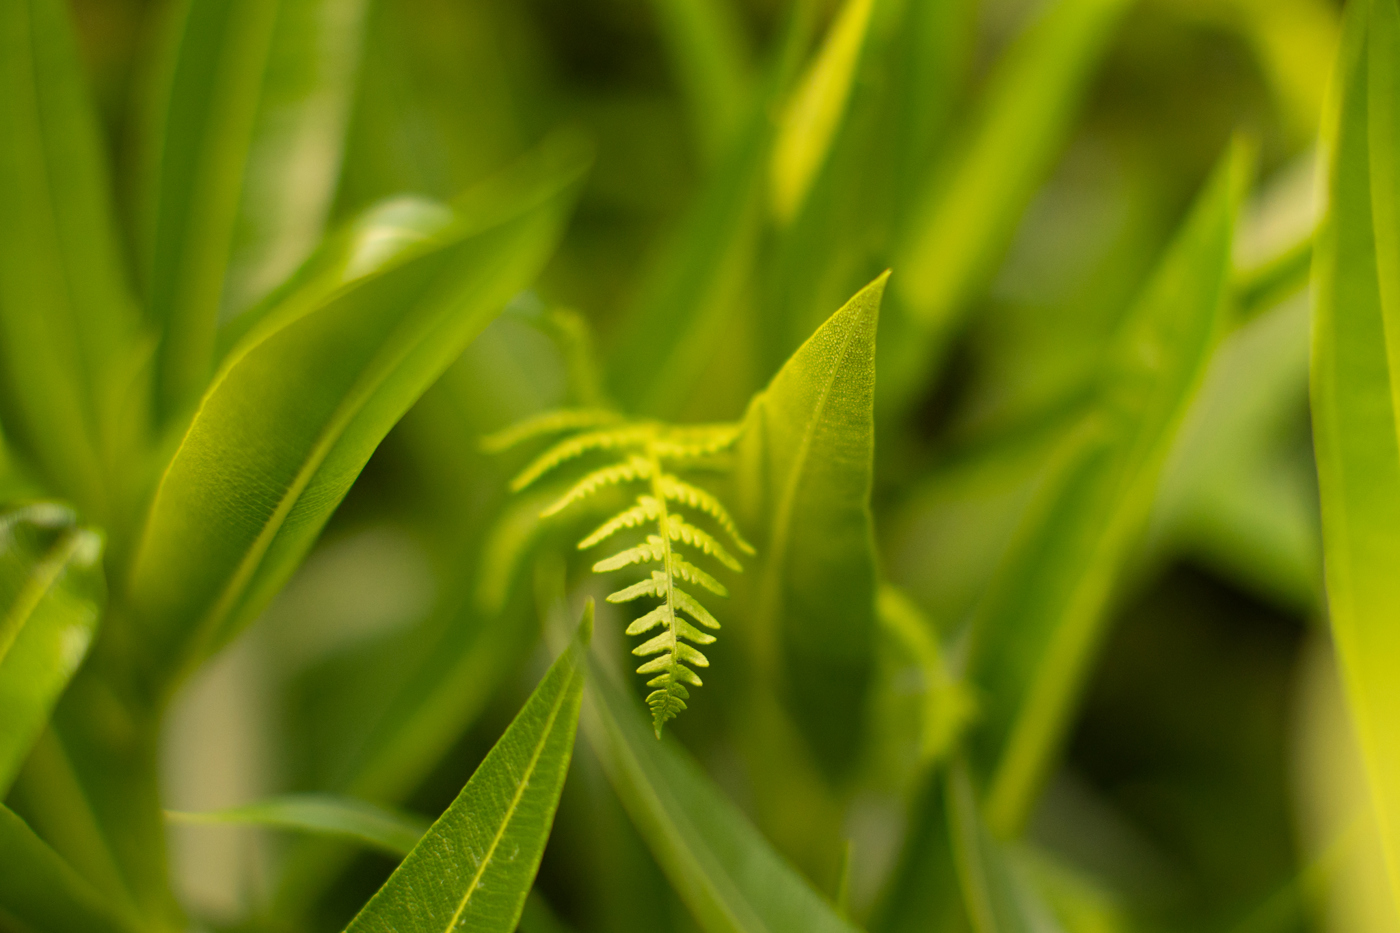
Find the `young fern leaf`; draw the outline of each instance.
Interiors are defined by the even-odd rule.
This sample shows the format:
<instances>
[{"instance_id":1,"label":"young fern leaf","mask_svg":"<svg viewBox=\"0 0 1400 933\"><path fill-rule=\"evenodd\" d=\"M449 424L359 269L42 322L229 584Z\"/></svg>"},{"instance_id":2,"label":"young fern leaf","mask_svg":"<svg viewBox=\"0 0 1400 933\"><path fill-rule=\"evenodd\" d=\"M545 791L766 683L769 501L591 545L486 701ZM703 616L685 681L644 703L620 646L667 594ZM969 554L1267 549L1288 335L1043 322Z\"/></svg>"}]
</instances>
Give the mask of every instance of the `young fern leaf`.
<instances>
[{"instance_id":1,"label":"young fern leaf","mask_svg":"<svg viewBox=\"0 0 1400 933\"><path fill-rule=\"evenodd\" d=\"M719 630L719 622L681 583L725 597L726 587L679 550L682 545L738 573L743 565L719 537L693 523L679 511L683 508L708 519L740 554L752 555L755 549L744 539L727 509L714 495L679 478L671 469L702 464L729 449L737 438L737 425L675 427L655 422L627 422L608 412L569 410L546 413L487 438L482 447L499 451L531 439L568 433L532 461L511 483L518 492L565 464L589 454L612 453L619 458L586 474L541 514L551 517L612 487L637 486L637 493L629 506L607 520L578 544L580 550L589 549L625 530L651 528L643 541L594 563L593 572L607 573L635 565L660 564L647 578L615 592L606 598L615 605L649 597L662 601L633 620L625 632L631 636L655 633L632 652L645 660L636 671L649 676L647 700L658 739L665 723L685 709L690 688L703 684L695 669L709 667L709 661L698 647L715 643L716 637L703 629Z\"/></svg>"}]
</instances>

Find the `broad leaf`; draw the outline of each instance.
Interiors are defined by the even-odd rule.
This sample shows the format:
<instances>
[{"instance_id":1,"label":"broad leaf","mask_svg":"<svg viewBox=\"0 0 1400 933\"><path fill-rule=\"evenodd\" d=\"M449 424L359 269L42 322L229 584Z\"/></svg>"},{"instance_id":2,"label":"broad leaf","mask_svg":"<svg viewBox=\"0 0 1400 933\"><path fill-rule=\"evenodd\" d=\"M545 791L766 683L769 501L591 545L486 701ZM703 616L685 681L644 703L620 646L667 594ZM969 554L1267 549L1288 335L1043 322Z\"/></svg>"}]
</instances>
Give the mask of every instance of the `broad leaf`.
<instances>
[{"instance_id":1,"label":"broad leaf","mask_svg":"<svg viewBox=\"0 0 1400 933\"><path fill-rule=\"evenodd\" d=\"M193 812L167 811L167 817L175 822L191 824L226 824L253 825L341 838L367 845L393 855L405 855L414 848L428 829L428 823L420 818L374 805L359 799L326 794L299 794L271 798L240 806L215 811Z\"/></svg>"},{"instance_id":2,"label":"broad leaf","mask_svg":"<svg viewBox=\"0 0 1400 933\"><path fill-rule=\"evenodd\" d=\"M105 901L57 854L14 813L0 804L0 864L5 867L0 873L0 926L36 933L133 933L139 928L126 920Z\"/></svg>"},{"instance_id":3,"label":"broad leaf","mask_svg":"<svg viewBox=\"0 0 1400 933\"><path fill-rule=\"evenodd\" d=\"M1063 145L1087 85L1118 22L1132 0L1054 0L1000 58L964 134L932 168L910 217L894 265L898 272L894 287L904 316L892 320L908 327L898 344L885 347L892 366L881 370L894 392L886 392L891 404L905 404L907 392L915 390L975 291L984 283L1008 246L1020 216Z\"/></svg>"},{"instance_id":4,"label":"broad leaf","mask_svg":"<svg viewBox=\"0 0 1400 933\"><path fill-rule=\"evenodd\" d=\"M157 675L166 675L218 648L251 619L284 583L386 432L513 295L533 278L550 252L583 161L575 145L553 145L530 190L507 201L484 196L474 210L387 267L326 296L298 291L265 315L226 357L171 462L155 497L130 582L130 603L146 633Z\"/></svg>"},{"instance_id":5,"label":"broad leaf","mask_svg":"<svg viewBox=\"0 0 1400 933\"><path fill-rule=\"evenodd\" d=\"M765 839L668 737L658 742L638 703L623 692L607 674L595 668L589 682L583 720L586 733L622 803L673 886L704 933L853 933L854 928L836 913L811 886L774 852Z\"/></svg>"},{"instance_id":6,"label":"broad leaf","mask_svg":"<svg viewBox=\"0 0 1400 933\"><path fill-rule=\"evenodd\" d=\"M0 711L0 800L4 797L34 743L41 734L58 699L87 652L99 622L106 596L102 564L102 539L97 532L79 525L68 507L41 502L0 514Z\"/></svg>"},{"instance_id":7,"label":"broad leaf","mask_svg":"<svg viewBox=\"0 0 1400 933\"><path fill-rule=\"evenodd\" d=\"M1032 503L976 618L969 674L984 696L984 715L975 739L976 763L992 774L987 804L989 823L999 836L1020 828L1070 719L1077 694L1096 653L1116 583L1144 529L1163 462L1204 371L1220 329L1229 278L1233 226L1251 162L1246 147L1235 144L1225 156L1125 322L1098 389L1094 412L1069 441L1051 477Z\"/></svg>"},{"instance_id":8,"label":"broad leaf","mask_svg":"<svg viewBox=\"0 0 1400 933\"><path fill-rule=\"evenodd\" d=\"M1321 497L1326 592L1333 635L1375 805L1394 893L1400 898L1400 680L1394 675L1400 660L1400 575L1395 572L1400 553L1400 350L1400 224L1395 205L1400 158L1400 14L1390 0L1350 4L1327 127L1329 211L1317 236L1313 287L1312 401L1314 440Z\"/></svg>"},{"instance_id":9,"label":"broad leaf","mask_svg":"<svg viewBox=\"0 0 1400 933\"><path fill-rule=\"evenodd\" d=\"M770 165L770 192L773 215L782 223L790 222L798 212L817 173L825 160L843 116L850 95L875 0L846 0L817 56L799 81L782 115Z\"/></svg>"},{"instance_id":10,"label":"broad leaf","mask_svg":"<svg viewBox=\"0 0 1400 933\"><path fill-rule=\"evenodd\" d=\"M873 478L874 428L875 334L887 273L864 288L817 330L751 404L743 423L738 453L738 496L746 530L754 532L761 568L752 589L752 630L759 664L766 674L785 677L795 710L823 764L836 771L854 750L870 673L874 642L875 564L870 496Z\"/></svg>"},{"instance_id":11,"label":"broad leaf","mask_svg":"<svg viewBox=\"0 0 1400 933\"><path fill-rule=\"evenodd\" d=\"M526 704L451 805L347 928L347 933L474 930L512 933L519 919L550 830L571 757L583 688L587 646L592 633L593 608L590 602L572 644L551 667Z\"/></svg>"},{"instance_id":12,"label":"broad leaf","mask_svg":"<svg viewBox=\"0 0 1400 933\"><path fill-rule=\"evenodd\" d=\"M15 0L0 7L0 404L11 443L45 473L51 488L79 504L86 514L109 517L120 465L113 462L145 401L134 389L137 314L125 286L111 208L103 145L86 93L69 25L67 5L56 0Z\"/></svg>"},{"instance_id":13,"label":"broad leaf","mask_svg":"<svg viewBox=\"0 0 1400 933\"><path fill-rule=\"evenodd\" d=\"M142 148L144 203L140 220L144 273L150 316L163 333L156 361L159 402L169 414L196 400L213 369L216 328L222 313L238 312L292 271L317 242L334 192L359 51L366 0L182 0L169 6L164 43L153 78Z\"/></svg>"}]
</instances>

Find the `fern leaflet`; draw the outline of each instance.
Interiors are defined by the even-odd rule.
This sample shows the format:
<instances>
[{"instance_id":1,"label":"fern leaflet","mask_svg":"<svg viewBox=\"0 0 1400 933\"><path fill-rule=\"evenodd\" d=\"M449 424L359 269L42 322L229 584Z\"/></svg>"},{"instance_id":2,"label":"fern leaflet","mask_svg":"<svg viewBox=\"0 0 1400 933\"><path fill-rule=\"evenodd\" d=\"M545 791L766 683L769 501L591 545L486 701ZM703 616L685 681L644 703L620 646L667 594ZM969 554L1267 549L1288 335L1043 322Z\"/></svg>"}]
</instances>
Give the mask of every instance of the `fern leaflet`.
<instances>
[{"instance_id":1,"label":"fern leaflet","mask_svg":"<svg viewBox=\"0 0 1400 933\"><path fill-rule=\"evenodd\" d=\"M567 434L543 452L511 482L518 492L565 464L590 454L611 453L619 458L586 474L541 513L553 516L612 487L639 486L633 502L589 534L577 546L582 550L594 547L623 531L650 527L643 541L593 563L593 572L606 573L637 565L660 564L649 577L610 594L607 601L619 604L650 597L662 601L632 621L625 632L633 636L659 631L633 650L635 656L646 659L636 671L650 676L648 702L658 739L665 723L685 709L690 688L703 684L695 669L709 667L709 661L697 646L713 644L717 638L704 629L719 630L718 620L681 584L726 596L725 585L685 557L677 546L685 546L734 572L742 572L741 562L717 536L686 519L682 507L708 519L740 554L754 554L726 508L714 495L679 478L671 470L682 466L699 464L726 451L738 436L736 425L671 426L655 422L628 422L609 412L586 410L551 411L486 439L482 446L499 451L530 439Z\"/></svg>"}]
</instances>

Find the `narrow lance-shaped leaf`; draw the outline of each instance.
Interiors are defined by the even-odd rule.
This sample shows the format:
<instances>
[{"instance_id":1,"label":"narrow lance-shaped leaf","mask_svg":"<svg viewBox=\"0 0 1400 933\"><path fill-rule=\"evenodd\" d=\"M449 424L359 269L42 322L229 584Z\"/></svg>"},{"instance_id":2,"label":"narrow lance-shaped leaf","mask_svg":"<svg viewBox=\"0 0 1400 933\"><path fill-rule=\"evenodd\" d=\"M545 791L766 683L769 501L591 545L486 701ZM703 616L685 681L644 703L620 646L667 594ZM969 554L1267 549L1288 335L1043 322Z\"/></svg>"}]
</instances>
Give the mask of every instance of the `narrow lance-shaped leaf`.
<instances>
[{"instance_id":1,"label":"narrow lance-shaped leaf","mask_svg":"<svg viewBox=\"0 0 1400 933\"><path fill-rule=\"evenodd\" d=\"M1400 900L1400 680L1394 675L1400 659L1400 575L1395 571L1400 555L1400 373L1400 219L1395 208L1400 155L1400 14L1390 0L1350 4L1325 131L1329 209L1317 236L1313 277L1314 306L1311 383L1314 440L1320 488L1326 589L1330 619L1348 701L1360 743L1394 893Z\"/></svg>"},{"instance_id":2,"label":"narrow lance-shaped leaf","mask_svg":"<svg viewBox=\"0 0 1400 933\"><path fill-rule=\"evenodd\" d=\"M454 801L348 927L346 933L425 933L463 929L488 933L512 933L516 928L547 840L572 753L584 681L587 648L593 626L593 605L589 602L573 644L553 664L524 707Z\"/></svg>"},{"instance_id":3,"label":"narrow lance-shaped leaf","mask_svg":"<svg viewBox=\"0 0 1400 933\"><path fill-rule=\"evenodd\" d=\"M906 405L911 392L916 392L972 294L992 272L1011 239L1020 216L1063 145L1090 78L1103 55L1115 26L1133 0L1054 0L1001 57L965 133L931 169L909 218L897 253L895 289L903 315L890 321L902 325L901 340L886 342L882 357L883 396L894 406Z\"/></svg>"},{"instance_id":4,"label":"narrow lance-shaped leaf","mask_svg":"<svg viewBox=\"0 0 1400 933\"><path fill-rule=\"evenodd\" d=\"M141 141L141 183L145 202L138 213L149 315L162 333L156 364L159 402L171 414L197 399L213 368L216 332L221 310L238 311L272 287L309 253L320 234L335 189L366 4L364 0L191 0L170 5L163 46L156 59Z\"/></svg>"},{"instance_id":5,"label":"narrow lance-shaped leaf","mask_svg":"<svg viewBox=\"0 0 1400 933\"><path fill-rule=\"evenodd\" d=\"M1229 277L1233 226L1252 160L1247 146L1235 143L1223 159L1126 320L1100 386L1094 413L1072 438L1025 517L976 617L969 671L983 698L983 717L975 738L975 763L992 774L987 803L989 824L999 836L1015 832L1025 819L1070 718L1080 688L1100 642L1117 579L1143 532L1164 459L1201 378L1220 329Z\"/></svg>"},{"instance_id":6,"label":"narrow lance-shaped leaf","mask_svg":"<svg viewBox=\"0 0 1400 933\"><path fill-rule=\"evenodd\" d=\"M656 740L652 728L634 702L596 666L588 685L583 722L586 733L625 809L673 886L704 933L854 933L855 928L837 914L813 888L771 848L762 835L670 739Z\"/></svg>"},{"instance_id":7,"label":"narrow lance-shaped leaf","mask_svg":"<svg viewBox=\"0 0 1400 933\"><path fill-rule=\"evenodd\" d=\"M123 448L118 436L131 427L129 410L139 411L145 400L133 390L138 317L123 280L102 144L85 88L68 19L68 6L56 0L16 0L0 5L0 406L12 444L42 470L51 486L91 515L106 517L112 504L113 454Z\"/></svg>"},{"instance_id":8,"label":"narrow lance-shaped leaf","mask_svg":"<svg viewBox=\"0 0 1400 933\"><path fill-rule=\"evenodd\" d=\"M752 591L753 630L759 662L770 676L781 673L787 683L797 715L824 764L837 770L850 756L858 737L874 642L875 563L870 495L873 478L874 428L875 334L887 272L856 294L801 347L748 409L739 445L736 481L741 511L759 535L760 573Z\"/></svg>"},{"instance_id":9,"label":"narrow lance-shaped leaf","mask_svg":"<svg viewBox=\"0 0 1400 933\"><path fill-rule=\"evenodd\" d=\"M404 856L414 848L428 829L428 822L419 817L388 809L355 798L326 794L297 794L265 799L246 805L219 810L198 812L167 811L167 818L176 823L251 825L347 839L367 845L392 855Z\"/></svg>"},{"instance_id":10,"label":"narrow lance-shaped leaf","mask_svg":"<svg viewBox=\"0 0 1400 933\"><path fill-rule=\"evenodd\" d=\"M95 891L16 814L0 804L0 864L5 868L0 873L0 924L34 933L135 933L138 927L126 919Z\"/></svg>"},{"instance_id":11,"label":"narrow lance-shaped leaf","mask_svg":"<svg viewBox=\"0 0 1400 933\"><path fill-rule=\"evenodd\" d=\"M773 215L782 223L790 222L798 212L827 155L843 116L850 95L875 0L846 0L817 56L799 81L781 119L770 165L770 192Z\"/></svg>"},{"instance_id":12,"label":"narrow lance-shaped leaf","mask_svg":"<svg viewBox=\"0 0 1400 933\"><path fill-rule=\"evenodd\" d=\"M386 432L513 295L533 278L550 252L584 159L576 143L564 138L551 143L527 166L528 184L508 178L512 204L502 205L497 197L479 198L486 222L468 213L390 266L326 296L302 300L294 293L283 306L269 312L227 356L172 460L155 495L130 582L130 606L145 631L155 678L168 678L225 642L260 610L288 577Z\"/></svg>"},{"instance_id":13,"label":"narrow lance-shaped leaf","mask_svg":"<svg viewBox=\"0 0 1400 933\"><path fill-rule=\"evenodd\" d=\"M102 571L102 538L94 531L79 525L68 507L38 502L0 515L0 711L0 800L5 795L34 744L42 732L59 697L86 654L95 633L105 602L105 581Z\"/></svg>"}]
</instances>

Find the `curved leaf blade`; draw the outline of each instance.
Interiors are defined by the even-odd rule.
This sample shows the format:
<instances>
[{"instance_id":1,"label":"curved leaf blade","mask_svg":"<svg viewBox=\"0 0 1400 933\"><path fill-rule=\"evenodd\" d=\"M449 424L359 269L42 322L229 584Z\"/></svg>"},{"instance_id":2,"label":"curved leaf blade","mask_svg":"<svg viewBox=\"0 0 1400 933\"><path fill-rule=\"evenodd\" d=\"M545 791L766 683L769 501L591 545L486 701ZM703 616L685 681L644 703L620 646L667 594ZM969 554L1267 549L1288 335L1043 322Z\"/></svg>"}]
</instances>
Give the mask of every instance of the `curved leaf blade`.
<instances>
[{"instance_id":1,"label":"curved leaf blade","mask_svg":"<svg viewBox=\"0 0 1400 933\"><path fill-rule=\"evenodd\" d=\"M987 803L989 824L1000 837L1015 833L1025 819L1069 719L1079 688L1099 645L1116 583L1145 527L1164 460L1203 375L1222 325L1229 279L1234 223L1252 162L1249 148L1237 142L1225 155L1127 319L1098 390L1095 408L1087 422L1069 440L1025 517L976 617L969 671L983 693L983 718L975 739L977 762L993 773Z\"/></svg>"},{"instance_id":2,"label":"curved leaf blade","mask_svg":"<svg viewBox=\"0 0 1400 933\"><path fill-rule=\"evenodd\" d=\"M512 933L520 917L548 837L572 753L584 682L584 663L593 623L593 607L590 601L574 641L553 664L524 707L455 800L349 926L346 933L423 933L463 929Z\"/></svg>"},{"instance_id":3,"label":"curved leaf blade","mask_svg":"<svg viewBox=\"0 0 1400 933\"><path fill-rule=\"evenodd\" d=\"M0 862L5 869L0 875L0 923L8 929L12 923L18 928L35 933L70 933L77 930L94 933L133 933L138 928L119 915L56 853L37 836L20 817L0 804Z\"/></svg>"},{"instance_id":4,"label":"curved leaf blade","mask_svg":"<svg viewBox=\"0 0 1400 933\"><path fill-rule=\"evenodd\" d=\"M195 812L166 811L167 818L175 822L189 824L230 824L259 826L349 839L393 855L404 856L416 846L428 829L428 822L415 816L381 807L359 799L329 794L297 794L270 798L245 805L213 811Z\"/></svg>"},{"instance_id":5,"label":"curved leaf blade","mask_svg":"<svg viewBox=\"0 0 1400 933\"><path fill-rule=\"evenodd\" d=\"M576 146L565 140L540 165L532 187L510 191L509 204L484 202L474 208L486 223L464 216L399 262L322 297L313 288L311 301L292 295L285 306L269 311L229 354L168 467L155 496L130 580L130 604L151 641L155 676L166 676L223 645L266 604L294 569L383 436L498 311L537 274L552 247L585 160Z\"/></svg>"},{"instance_id":6,"label":"curved leaf blade","mask_svg":"<svg viewBox=\"0 0 1400 933\"><path fill-rule=\"evenodd\" d=\"M875 335L887 272L856 294L800 347L764 392L754 399L745 417L739 451L739 497L750 526L761 530L757 543L763 564L756 586L754 630L760 663L770 675L779 672L779 654L795 710L823 762L838 771L857 741L873 655L876 586L871 489L873 484Z\"/></svg>"},{"instance_id":7,"label":"curved leaf blade","mask_svg":"<svg viewBox=\"0 0 1400 933\"><path fill-rule=\"evenodd\" d=\"M103 542L97 532L79 525L70 509L50 502L27 505L0 515L0 711L0 798L3 798L48 721L55 704L85 656L95 634L107 598L102 567Z\"/></svg>"},{"instance_id":8,"label":"curved leaf blade","mask_svg":"<svg viewBox=\"0 0 1400 933\"><path fill-rule=\"evenodd\" d=\"M1392 892L1400 903L1400 770L1400 696L1393 670L1400 652L1395 621L1400 611L1400 578L1394 571L1400 544L1400 385L1395 373L1400 361L1400 221L1393 204L1400 165L1400 13L1390 1L1350 4L1324 136L1327 151L1328 210L1315 242L1311 391L1315 450L1320 490L1327 604L1351 715L1356 726L1386 858Z\"/></svg>"},{"instance_id":9,"label":"curved leaf blade","mask_svg":"<svg viewBox=\"0 0 1400 933\"><path fill-rule=\"evenodd\" d=\"M670 739L656 740L649 721L614 682L595 667L587 687L583 721L585 731L623 805L671 883L705 933L854 933L855 929L770 847L769 843Z\"/></svg>"}]
</instances>

